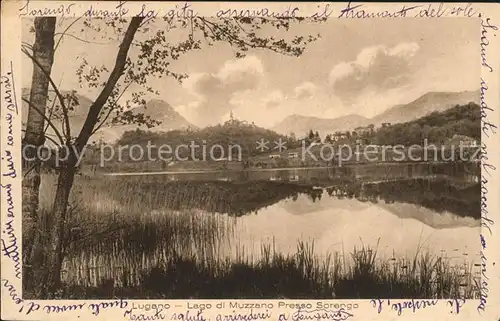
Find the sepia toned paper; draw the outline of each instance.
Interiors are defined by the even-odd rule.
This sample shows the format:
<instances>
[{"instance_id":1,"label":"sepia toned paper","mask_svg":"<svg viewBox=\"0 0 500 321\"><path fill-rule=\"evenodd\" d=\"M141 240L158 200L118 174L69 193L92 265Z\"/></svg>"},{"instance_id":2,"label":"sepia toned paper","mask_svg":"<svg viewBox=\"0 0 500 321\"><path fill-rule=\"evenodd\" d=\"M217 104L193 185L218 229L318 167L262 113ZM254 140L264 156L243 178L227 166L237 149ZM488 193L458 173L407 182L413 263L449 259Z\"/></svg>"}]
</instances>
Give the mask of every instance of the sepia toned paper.
<instances>
[{"instance_id":1,"label":"sepia toned paper","mask_svg":"<svg viewBox=\"0 0 500 321\"><path fill-rule=\"evenodd\" d=\"M499 136L499 7L495 4L457 3L210 2L64 1L7 1L2 3L1 44L1 223L2 227L1 318L8 320L224 320L384 320L391 319L470 320L496 320L500 319L497 237Z\"/></svg>"}]
</instances>

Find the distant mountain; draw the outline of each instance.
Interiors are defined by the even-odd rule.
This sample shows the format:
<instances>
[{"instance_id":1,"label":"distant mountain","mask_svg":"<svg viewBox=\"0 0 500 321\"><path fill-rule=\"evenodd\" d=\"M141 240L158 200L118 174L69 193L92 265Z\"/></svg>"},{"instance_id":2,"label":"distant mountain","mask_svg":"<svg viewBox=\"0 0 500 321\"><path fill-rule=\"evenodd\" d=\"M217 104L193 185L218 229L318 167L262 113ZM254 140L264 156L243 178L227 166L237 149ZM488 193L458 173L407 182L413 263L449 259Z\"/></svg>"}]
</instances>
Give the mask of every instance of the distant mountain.
<instances>
[{"instance_id":1,"label":"distant mountain","mask_svg":"<svg viewBox=\"0 0 500 321\"><path fill-rule=\"evenodd\" d=\"M196 129L196 127L179 114L170 104L162 100L156 99L152 99L143 106L137 107L133 109L133 113L142 113L146 116L150 116L152 119L161 121L160 125L150 129L152 131L166 131L189 128ZM75 136L79 133L83 125L91 105L92 101L86 97L76 93L75 95L78 100L79 104L75 109L69 112L71 134ZM137 125L123 125L103 126L95 135L91 140L102 140L106 142L112 142L118 139L124 132L137 128ZM28 108L28 104L23 101L23 124L27 122ZM52 121L57 129L61 132L62 124L61 119L51 117ZM29 88L23 88L22 93L22 98L29 99ZM55 93L51 92L49 95L49 107L52 103L55 98ZM55 134L53 130L49 128L47 132L52 138ZM61 94L65 95L70 94L70 91L62 91Z\"/></svg>"},{"instance_id":2,"label":"distant mountain","mask_svg":"<svg viewBox=\"0 0 500 321\"><path fill-rule=\"evenodd\" d=\"M465 91L463 92L450 93L448 92L430 92L407 104L403 105L398 105L390 108L372 119L371 122L376 125L380 124L384 122L397 123L407 122L425 116L434 111L441 112L451 108L457 105L462 105L471 102L479 103L480 97L479 91Z\"/></svg>"},{"instance_id":3,"label":"distant mountain","mask_svg":"<svg viewBox=\"0 0 500 321\"><path fill-rule=\"evenodd\" d=\"M479 91L466 91L462 92L430 92L407 104L397 105L388 109L384 112L372 118L368 118L358 115L350 115L332 119L328 119L296 115L292 115L287 117L272 129L279 133L286 134L293 132L299 136L306 134L310 129L319 131L322 136L335 131L351 130L359 126L365 126L369 124L379 125L384 122L395 123L400 123L414 120L435 111L441 112L460 104L466 104L470 102L479 103L480 96Z\"/></svg>"},{"instance_id":4,"label":"distant mountain","mask_svg":"<svg viewBox=\"0 0 500 321\"><path fill-rule=\"evenodd\" d=\"M334 213L339 216L339 221L348 214L362 215L368 211L375 215L382 215L385 217L386 211L402 219L408 219L415 220L435 229L439 229L463 227L479 227L478 220L468 216L459 217L455 214L447 210L443 210L438 213L434 209L417 204L401 202L393 203L388 203L381 201L375 203L358 201L356 198L352 199L348 198L340 199L328 196L326 193L323 193L321 200L314 202L303 194L299 195L296 201L288 200L283 201L280 205L287 213L295 215L317 215L322 218L322 213L330 215ZM393 219L389 217L386 219Z\"/></svg>"},{"instance_id":5,"label":"distant mountain","mask_svg":"<svg viewBox=\"0 0 500 321\"><path fill-rule=\"evenodd\" d=\"M305 135L310 130L319 131L321 134L330 133L334 131L351 130L358 126L366 125L369 123L369 119L365 117L357 115L350 115L332 119L328 119L304 116L294 114L287 117L272 129L277 132L283 134L295 133L299 137Z\"/></svg>"},{"instance_id":6,"label":"distant mountain","mask_svg":"<svg viewBox=\"0 0 500 321\"><path fill-rule=\"evenodd\" d=\"M197 129L197 127L189 122L181 115L168 103L162 100L156 99L152 99L147 102L145 106L136 107L132 111L136 114L143 114L161 122L159 125L147 130L154 132L165 132L175 130ZM99 133L98 137L104 141L110 142L114 142L120 138L125 132L138 128L137 125L132 124L130 125L121 125L102 128Z\"/></svg>"},{"instance_id":7,"label":"distant mountain","mask_svg":"<svg viewBox=\"0 0 500 321\"><path fill-rule=\"evenodd\" d=\"M426 207L408 203L391 203L379 202L376 206L385 210L393 214L402 219L411 219L419 221L435 229L440 229L464 227L475 228L479 227L480 223L479 220L469 217L459 217L451 212L445 211L438 213Z\"/></svg>"},{"instance_id":8,"label":"distant mountain","mask_svg":"<svg viewBox=\"0 0 500 321\"><path fill-rule=\"evenodd\" d=\"M70 128L72 136L76 136L82 128L92 102L91 100L86 97L76 93L75 96L78 101L79 105L72 110L69 111L68 116L70 123ZM51 121L58 130L58 131L62 133L61 107L57 107L59 104L55 92L51 91L49 93L49 100L47 104L52 110L53 102L55 101L54 107L52 115L46 112L46 116L51 119ZM23 99L22 106L22 118L23 128L25 128L28 116L29 105ZM22 98L29 100L30 92L30 88L22 88ZM54 138L55 134L54 130L49 126L47 133L49 137ZM64 97L72 92L63 90L61 93ZM48 126L46 122L44 126Z\"/></svg>"},{"instance_id":9,"label":"distant mountain","mask_svg":"<svg viewBox=\"0 0 500 321\"><path fill-rule=\"evenodd\" d=\"M186 128L196 129L197 127L192 124L188 121L174 109L171 105L166 102L162 100L156 99L152 99L147 102L145 106L138 107L134 109L134 113L142 113L146 116L149 116L153 119L161 121L161 124L153 129L155 131L167 131L181 129L188 129Z\"/></svg>"}]
</instances>

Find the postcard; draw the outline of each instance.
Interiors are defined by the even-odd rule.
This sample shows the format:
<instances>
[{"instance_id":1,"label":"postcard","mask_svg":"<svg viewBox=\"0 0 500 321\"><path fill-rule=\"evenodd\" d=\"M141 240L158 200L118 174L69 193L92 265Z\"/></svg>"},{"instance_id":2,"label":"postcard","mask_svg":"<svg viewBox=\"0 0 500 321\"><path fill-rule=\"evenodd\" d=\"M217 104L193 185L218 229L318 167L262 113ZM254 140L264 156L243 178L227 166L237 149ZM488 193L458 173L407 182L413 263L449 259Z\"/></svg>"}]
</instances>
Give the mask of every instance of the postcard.
<instances>
[{"instance_id":1,"label":"postcard","mask_svg":"<svg viewBox=\"0 0 500 321\"><path fill-rule=\"evenodd\" d=\"M500 5L483 3L256 2L22 1L4 1L1 8L0 135L1 173L1 320L259 321L386 320L500 320L499 240L500 102Z\"/></svg>"}]
</instances>

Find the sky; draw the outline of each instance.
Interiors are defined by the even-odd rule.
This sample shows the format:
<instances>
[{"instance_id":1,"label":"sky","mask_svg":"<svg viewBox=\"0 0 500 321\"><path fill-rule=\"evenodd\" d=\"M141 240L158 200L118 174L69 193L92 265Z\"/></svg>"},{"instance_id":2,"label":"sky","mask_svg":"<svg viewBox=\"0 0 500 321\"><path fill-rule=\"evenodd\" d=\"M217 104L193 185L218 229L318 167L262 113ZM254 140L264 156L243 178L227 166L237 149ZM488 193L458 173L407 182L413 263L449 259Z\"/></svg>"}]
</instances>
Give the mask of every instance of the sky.
<instances>
[{"instance_id":1,"label":"sky","mask_svg":"<svg viewBox=\"0 0 500 321\"><path fill-rule=\"evenodd\" d=\"M237 118L270 128L292 114L328 118L333 118L353 114L372 117L395 105L409 102L430 91L451 91L478 90L480 72L479 21L465 18L423 19L331 20L321 23L304 23L292 25L286 36L320 34L320 39L308 45L301 57L292 57L261 49L250 51L245 58L237 59L230 44L222 43L188 53L172 63L171 70L190 75L182 84L171 78L149 79L149 83L161 93L151 98L163 99L188 120L198 126L212 125L227 120L231 111ZM108 39L114 36L110 30L98 33L83 27L79 21L72 26L57 48L51 75L63 89L74 89L91 99L98 97L96 89L80 88L76 71L83 58L97 66L112 66L119 46L118 40ZM28 58L23 57L23 87L30 87L32 65ZM23 26L23 41L33 44L35 35L29 32L34 20L25 20ZM185 39L186 33L175 29L167 31L168 41L177 42ZM59 20L55 34L63 31L72 21ZM151 32L166 26L156 21L147 26ZM131 86L130 90L123 95L123 99L129 99L138 86ZM276 35L277 31L264 28L262 35ZM149 35L145 33L137 37L138 41Z\"/></svg>"}]
</instances>

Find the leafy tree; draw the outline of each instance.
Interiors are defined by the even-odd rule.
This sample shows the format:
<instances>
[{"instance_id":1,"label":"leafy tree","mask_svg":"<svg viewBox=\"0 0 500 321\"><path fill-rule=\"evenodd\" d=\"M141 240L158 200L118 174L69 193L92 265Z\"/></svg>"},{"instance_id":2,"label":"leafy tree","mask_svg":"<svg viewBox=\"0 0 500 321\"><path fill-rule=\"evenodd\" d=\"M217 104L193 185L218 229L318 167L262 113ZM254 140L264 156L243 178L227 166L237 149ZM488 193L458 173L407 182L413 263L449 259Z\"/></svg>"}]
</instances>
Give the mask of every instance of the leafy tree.
<instances>
[{"instance_id":1,"label":"leafy tree","mask_svg":"<svg viewBox=\"0 0 500 321\"><path fill-rule=\"evenodd\" d=\"M480 108L477 104L470 103L466 105L456 106L443 112L434 112L428 115L413 121L392 125L391 127L381 128L374 133L373 139L377 144L386 145L392 145L401 144L405 145L422 144L425 138L430 143L441 145L451 138L455 135L461 135L470 137L480 142L481 137Z\"/></svg>"},{"instance_id":2,"label":"leafy tree","mask_svg":"<svg viewBox=\"0 0 500 321\"><path fill-rule=\"evenodd\" d=\"M245 157L261 154L256 148L255 142L261 139L271 142L280 140L287 141L288 148L293 148L296 144L292 141L288 141L286 136L281 135L273 131L244 123L237 124L229 124L210 126L194 132L177 130L166 132L154 132L137 129L130 131L126 131L119 139L116 145L121 146L134 144L144 146L149 142L157 147L168 142L169 146L189 145L191 141L201 145L202 140L205 141L206 149L210 151L210 147L216 145L228 147L224 152L227 157L230 151L230 146L240 146L242 156ZM197 147L195 155L197 159L202 159L202 149ZM180 157L190 157L190 151L185 151ZM157 158L156 149L152 147L152 156ZM237 152L233 148L232 153ZM236 154L232 159L236 159Z\"/></svg>"},{"instance_id":3,"label":"leafy tree","mask_svg":"<svg viewBox=\"0 0 500 321\"><path fill-rule=\"evenodd\" d=\"M130 106L145 103L144 97L145 93L158 93L148 84L151 77L172 77L181 82L188 75L172 71L170 64L185 54L221 42L230 45L237 58L243 57L251 50L264 49L291 56L300 56L309 42L316 40L317 36L295 36L292 40L280 39L275 36L262 36L262 29L274 28L287 31L293 22L301 22L305 18L252 18L244 17L220 18L196 17L188 19L168 17L164 19L164 25L157 27L158 19L147 19L143 17L104 19L77 18L64 31L55 33L53 29L54 20L36 20L34 33L43 34L47 53L57 48L57 44L53 46L56 34L60 35L59 41L66 36L69 29L76 28L79 22L82 30L86 28L95 30L105 37L117 37L120 43L113 66L91 66L84 58L81 65L76 71L81 86L101 89L86 114L82 128L76 134L69 121L69 113L79 108L79 103L75 95L64 96L50 77L51 70L39 55L40 43L36 41L33 47L27 44L23 45L22 52L32 60L49 80L51 87L56 93L58 104L52 109L62 117L62 128L57 128L47 115L43 119L32 117L28 122L28 128L42 128L45 120L52 127L57 135L60 148L69 152L68 159L60 166L58 181L51 215L54 223L49 232L50 245L43 252L45 265L43 282L37 281L41 299L50 296L60 284L60 273L64 254L68 201L76 172L77 156L82 153L93 134L103 126L111 124L135 124L153 126L159 122L141 113L133 113ZM40 89L40 93L32 96L28 102L30 106L29 114L33 114L34 108L43 105L43 96L47 96L43 77L34 74L32 90ZM175 29L184 29L185 38L175 44L169 36L169 32ZM132 85L139 85L143 89L132 93L132 99L122 103L121 99L123 95ZM131 47L138 48L138 53L133 55L130 51ZM33 186L31 195L36 194L37 187Z\"/></svg>"}]
</instances>

